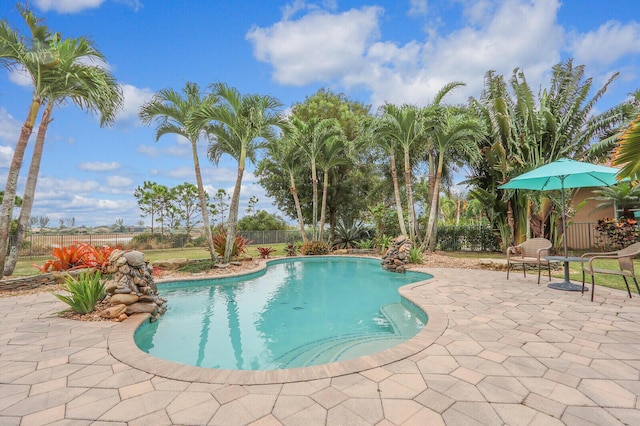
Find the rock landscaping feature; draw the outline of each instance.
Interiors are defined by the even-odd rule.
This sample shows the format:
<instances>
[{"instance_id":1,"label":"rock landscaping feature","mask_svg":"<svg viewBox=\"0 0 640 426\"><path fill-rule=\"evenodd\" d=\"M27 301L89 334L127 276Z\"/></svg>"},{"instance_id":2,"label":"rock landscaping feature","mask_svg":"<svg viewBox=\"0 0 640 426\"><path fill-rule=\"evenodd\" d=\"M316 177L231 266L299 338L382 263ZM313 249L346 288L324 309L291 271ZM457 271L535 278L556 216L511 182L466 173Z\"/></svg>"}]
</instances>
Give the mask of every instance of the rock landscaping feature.
<instances>
[{"instance_id":1,"label":"rock landscaping feature","mask_svg":"<svg viewBox=\"0 0 640 426\"><path fill-rule=\"evenodd\" d=\"M106 301L110 306L99 312L99 316L103 318L122 320L135 313L149 313L152 317L152 321L165 312L167 300L158 296L157 288L153 278L153 267L145 263L143 253L135 251L114 250L110 256L106 272L112 275L110 280L106 282L105 287L107 292Z\"/></svg>"},{"instance_id":2,"label":"rock landscaping feature","mask_svg":"<svg viewBox=\"0 0 640 426\"><path fill-rule=\"evenodd\" d=\"M383 257L381 262L382 268L393 272L404 273L406 270L406 266L409 262L409 253L414 244L406 236L399 236L393 240L391 245Z\"/></svg>"}]
</instances>

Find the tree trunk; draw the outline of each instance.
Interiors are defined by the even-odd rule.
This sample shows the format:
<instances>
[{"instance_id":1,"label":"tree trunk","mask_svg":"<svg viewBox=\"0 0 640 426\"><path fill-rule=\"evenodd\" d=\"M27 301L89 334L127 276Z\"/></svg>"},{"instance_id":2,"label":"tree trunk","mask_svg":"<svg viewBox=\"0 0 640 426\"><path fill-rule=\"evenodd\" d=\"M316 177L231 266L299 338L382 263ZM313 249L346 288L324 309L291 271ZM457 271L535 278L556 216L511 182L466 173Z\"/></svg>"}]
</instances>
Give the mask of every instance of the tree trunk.
<instances>
[{"instance_id":1,"label":"tree trunk","mask_svg":"<svg viewBox=\"0 0 640 426\"><path fill-rule=\"evenodd\" d=\"M433 193L430 205L430 211L428 219L427 232L424 243L427 248L436 247L432 244L434 239L434 228L437 224L437 217L438 199L440 183L442 174L443 164L443 158L444 157L440 156L435 176L433 188Z\"/></svg>"},{"instance_id":2,"label":"tree trunk","mask_svg":"<svg viewBox=\"0 0 640 426\"><path fill-rule=\"evenodd\" d=\"M404 221L399 188L395 158L394 154L392 152L390 156L392 178L396 208L401 234L402 236L406 237L407 233Z\"/></svg>"},{"instance_id":3,"label":"tree trunk","mask_svg":"<svg viewBox=\"0 0 640 426\"><path fill-rule=\"evenodd\" d=\"M294 201L298 218L298 220L302 237L303 243L307 243L308 242L304 226L304 222L303 218L300 204L295 184L294 175L292 171L290 171L290 179L291 183L290 190L292 194Z\"/></svg>"},{"instance_id":4,"label":"tree trunk","mask_svg":"<svg viewBox=\"0 0 640 426\"><path fill-rule=\"evenodd\" d=\"M238 168L236 181L229 211L229 216L228 221L226 243L223 262L228 263L231 259L232 252L234 244L238 214L240 193L242 180L245 167L246 148L242 147L240 157L238 161Z\"/></svg>"},{"instance_id":5,"label":"tree trunk","mask_svg":"<svg viewBox=\"0 0 640 426\"><path fill-rule=\"evenodd\" d=\"M4 271L7 250L12 221L12 217L19 174L22 164L28 141L32 133L34 124L37 117L41 101L35 97L31 103L29 113L21 129L21 132L15 148L11 164L8 172L1 212L0 213L0 271Z\"/></svg>"},{"instance_id":6,"label":"tree trunk","mask_svg":"<svg viewBox=\"0 0 640 426\"><path fill-rule=\"evenodd\" d=\"M318 222L317 213L318 185L317 172L315 160L311 161L312 174L313 200L312 206L313 212L312 210L313 225L312 227L313 233L312 240L318 240L317 225L317 220Z\"/></svg>"},{"instance_id":7,"label":"tree trunk","mask_svg":"<svg viewBox=\"0 0 640 426\"><path fill-rule=\"evenodd\" d=\"M328 185L329 181L328 176L328 170L324 170L323 183L322 203L321 210L321 215L319 233L318 240L322 241L325 222L325 216L327 199Z\"/></svg>"},{"instance_id":8,"label":"tree trunk","mask_svg":"<svg viewBox=\"0 0 640 426\"><path fill-rule=\"evenodd\" d=\"M210 256L213 263L217 262L217 256L214 247L210 223L209 221L208 208L206 201L205 192L202 180L196 143L194 140L192 143L192 151L198 191L200 206L202 217L205 236L210 253Z\"/></svg>"},{"instance_id":9,"label":"tree trunk","mask_svg":"<svg viewBox=\"0 0 640 426\"><path fill-rule=\"evenodd\" d=\"M414 203L412 191L411 174L410 160L409 153L408 149L404 149L404 156L405 179L408 201L409 223L409 236L412 241L415 241L415 227L416 221Z\"/></svg>"},{"instance_id":10,"label":"tree trunk","mask_svg":"<svg viewBox=\"0 0 640 426\"><path fill-rule=\"evenodd\" d=\"M11 248L9 256L4 266L4 275L8 276L12 275L16 265L18 257L18 253L23 243L28 226L34 200L36 186L42 157L45 138L54 104L49 102L44 109L43 114L38 130L26 185L17 225L16 236L13 247Z\"/></svg>"}]
</instances>

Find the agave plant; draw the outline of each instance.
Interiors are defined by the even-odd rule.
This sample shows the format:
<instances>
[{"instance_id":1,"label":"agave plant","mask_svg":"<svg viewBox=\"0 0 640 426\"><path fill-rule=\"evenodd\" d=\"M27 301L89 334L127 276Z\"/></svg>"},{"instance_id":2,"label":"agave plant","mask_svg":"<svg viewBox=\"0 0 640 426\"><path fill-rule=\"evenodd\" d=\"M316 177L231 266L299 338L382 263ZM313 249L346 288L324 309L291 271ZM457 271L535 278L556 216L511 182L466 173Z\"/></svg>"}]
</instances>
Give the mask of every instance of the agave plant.
<instances>
[{"instance_id":1,"label":"agave plant","mask_svg":"<svg viewBox=\"0 0 640 426\"><path fill-rule=\"evenodd\" d=\"M92 311L97 303L105 297L105 287L104 283L101 279L101 275L99 271L83 271L76 277L69 274L65 276L65 282L62 286L63 290L67 291L69 295L58 294L54 293L56 297L71 307L72 310L78 313L85 314Z\"/></svg>"},{"instance_id":2,"label":"agave plant","mask_svg":"<svg viewBox=\"0 0 640 426\"><path fill-rule=\"evenodd\" d=\"M372 238L371 237L371 230L361 221L345 220L341 220L336 224L335 231L335 239L333 243L333 248L340 249L347 249L356 247L358 242Z\"/></svg>"}]
</instances>

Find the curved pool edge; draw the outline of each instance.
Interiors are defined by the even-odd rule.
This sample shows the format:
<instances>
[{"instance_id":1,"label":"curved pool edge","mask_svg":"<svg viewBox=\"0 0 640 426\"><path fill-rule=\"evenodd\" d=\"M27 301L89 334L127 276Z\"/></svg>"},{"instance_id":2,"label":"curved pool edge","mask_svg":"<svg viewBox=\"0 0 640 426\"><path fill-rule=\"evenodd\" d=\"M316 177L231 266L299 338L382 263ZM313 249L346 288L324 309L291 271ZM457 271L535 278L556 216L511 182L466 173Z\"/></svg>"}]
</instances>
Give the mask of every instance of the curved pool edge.
<instances>
[{"instance_id":1,"label":"curved pool edge","mask_svg":"<svg viewBox=\"0 0 640 426\"><path fill-rule=\"evenodd\" d=\"M154 357L139 349L134 340L134 334L141 325L150 318L150 314L135 314L113 329L108 338L107 344L110 354L123 363L140 370L160 377L177 380L213 384L258 385L297 382L336 377L368 370L402 360L425 350L443 334L448 324L447 314L437 306L426 303L420 296L420 288L436 277L408 284L399 288L400 295L428 314L428 323L417 335L402 343L386 350L369 355L349 360L300 368L273 370L233 370L206 368L182 364ZM270 261L262 261L260 265L248 273L254 273L267 267ZM157 283L176 281L168 279ZM191 280L211 279L198 277ZM332 256L336 257L355 257L353 256ZM425 272L416 268L415 272ZM240 273L233 276L247 274Z\"/></svg>"}]
</instances>

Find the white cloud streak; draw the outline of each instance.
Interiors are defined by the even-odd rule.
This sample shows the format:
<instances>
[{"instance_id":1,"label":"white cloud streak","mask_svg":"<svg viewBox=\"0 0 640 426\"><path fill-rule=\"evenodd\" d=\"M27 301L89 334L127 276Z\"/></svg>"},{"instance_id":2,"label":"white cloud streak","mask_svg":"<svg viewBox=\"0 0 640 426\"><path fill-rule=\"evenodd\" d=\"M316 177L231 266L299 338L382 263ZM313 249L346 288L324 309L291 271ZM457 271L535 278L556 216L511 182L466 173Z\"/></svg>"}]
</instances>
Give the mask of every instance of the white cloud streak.
<instances>
[{"instance_id":1,"label":"white cloud streak","mask_svg":"<svg viewBox=\"0 0 640 426\"><path fill-rule=\"evenodd\" d=\"M99 172L111 171L116 170L120 168L120 163L113 161L115 162L85 162L79 164L79 169L81 170Z\"/></svg>"}]
</instances>

